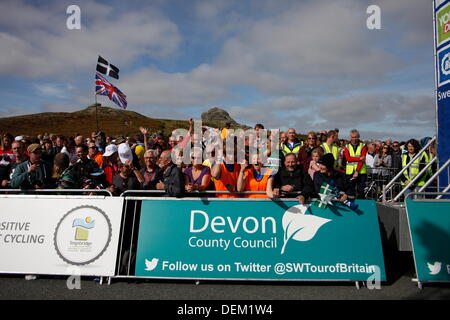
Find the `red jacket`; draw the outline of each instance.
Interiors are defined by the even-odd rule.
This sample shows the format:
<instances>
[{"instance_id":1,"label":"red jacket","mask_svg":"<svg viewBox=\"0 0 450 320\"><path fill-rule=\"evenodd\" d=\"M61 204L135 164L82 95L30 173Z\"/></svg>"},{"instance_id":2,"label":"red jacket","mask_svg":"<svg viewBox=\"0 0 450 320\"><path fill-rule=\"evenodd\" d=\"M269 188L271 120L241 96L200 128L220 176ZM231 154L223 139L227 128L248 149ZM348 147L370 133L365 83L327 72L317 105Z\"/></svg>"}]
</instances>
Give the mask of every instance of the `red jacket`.
<instances>
[{"instance_id":1,"label":"red jacket","mask_svg":"<svg viewBox=\"0 0 450 320\"><path fill-rule=\"evenodd\" d=\"M344 150L344 155L347 163L348 162L358 162L357 169L356 169L359 173L361 169L361 167L365 164L365 160L360 160L360 157L365 157L367 153L367 147L366 145L362 148L361 152L361 156L359 157L351 157L347 146ZM352 146L351 144L348 145Z\"/></svg>"}]
</instances>

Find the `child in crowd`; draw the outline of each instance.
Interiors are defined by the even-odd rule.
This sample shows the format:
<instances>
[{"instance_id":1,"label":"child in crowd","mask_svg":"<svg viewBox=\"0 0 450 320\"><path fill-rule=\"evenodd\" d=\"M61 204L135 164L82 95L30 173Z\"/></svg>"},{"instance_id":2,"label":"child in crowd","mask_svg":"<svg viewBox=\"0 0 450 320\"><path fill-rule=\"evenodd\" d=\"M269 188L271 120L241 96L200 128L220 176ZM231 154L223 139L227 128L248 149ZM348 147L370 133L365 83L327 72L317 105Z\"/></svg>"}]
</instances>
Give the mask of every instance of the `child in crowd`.
<instances>
[{"instance_id":1,"label":"child in crowd","mask_svg":"<svg viewBox=\"0 0 450 320\"><path fill-rule=\"evenodd\" d=\"M309 166L308 173L311 177L311 179L313 179L315 171L319 171L319 166L318 162L321 158L323 155L323 151L320 147L316 147L318 148L313 149L312 154L311 153L312 158Z\"/></svg>"}]
</instances>

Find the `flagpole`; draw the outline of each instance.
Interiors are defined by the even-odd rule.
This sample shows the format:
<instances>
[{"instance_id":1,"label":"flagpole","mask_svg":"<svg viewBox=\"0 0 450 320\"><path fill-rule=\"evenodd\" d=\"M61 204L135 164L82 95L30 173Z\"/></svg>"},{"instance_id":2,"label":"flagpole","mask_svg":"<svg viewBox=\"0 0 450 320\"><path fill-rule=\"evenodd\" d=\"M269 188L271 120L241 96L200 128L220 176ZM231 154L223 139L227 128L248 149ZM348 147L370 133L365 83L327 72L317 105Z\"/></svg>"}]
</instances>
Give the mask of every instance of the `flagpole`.
<instances>
[{"instance_id":1,"label":"flagpole","mask_svg":"<svg viewBox=\"0 0 450 320\"><path fill-rule=\"evenodd\" d=\"M98 106L97 99L97 95L95 92L95 102L96 116L96 120L97 134L99 131L98 116Z\"/></svg>"}]
</instances>

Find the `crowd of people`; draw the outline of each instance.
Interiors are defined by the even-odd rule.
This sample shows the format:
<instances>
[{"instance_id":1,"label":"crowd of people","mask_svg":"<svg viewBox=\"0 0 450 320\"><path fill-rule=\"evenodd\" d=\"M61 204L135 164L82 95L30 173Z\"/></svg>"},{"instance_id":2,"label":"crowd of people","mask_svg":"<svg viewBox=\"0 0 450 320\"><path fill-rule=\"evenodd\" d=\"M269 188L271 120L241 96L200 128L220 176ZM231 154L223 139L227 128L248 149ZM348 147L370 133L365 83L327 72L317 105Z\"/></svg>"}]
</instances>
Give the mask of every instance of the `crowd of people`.
<instances>
[{"instance_id":1,"label":"crowd of people","mask_svg":"<svg viewBox=\"0 0 450 320\"><path fill-rule=\"evenodd\" d=\"M268 132L262 124L257 124L249 136L234 136L229 123L223 128L202 127L202 136L194 131L194 122L190 119L188 132L183 136L173 134L167 138L160 132L151 134L148 129L141 127L139 133L130 137L111 137L102 132L94 132L88 137L78 134L69 137L45 133L32 138L24 135L14 136L8 133L2 135L0 154L0 188L28 190L49 189L108 189L115 197L129 190L147 190L150 196L161 195L179 197L210 191L208 195L223 198L275 198L284 197L297 198L301 203L317 197L323 182L332 185L339 191L338 201L364 199L367 180L376 176L387 181L394 175L403 170L401 179L403 186L414 179L428 162L436 156L433 144L407 169L401 169L415 157L426 143L428 138L419 141L412 139L405 142L391 141L362 141L358 130L351 130L348 139L339 139L339 129L308 133L304 141L300 140L296 130L292 128L279 133L279 141L272 141L271 136L267 134L267 143L259 143ZM433 167L418 179L410 191L423 185L426 178L432 173ZM232 141L233 152L227 152L227 141ZM240 160L237 154L240 145L244 155ZM248 152L255 146L256 153ZM242 137L242 143L237 142Z\"/></svg>"}]
</instances>

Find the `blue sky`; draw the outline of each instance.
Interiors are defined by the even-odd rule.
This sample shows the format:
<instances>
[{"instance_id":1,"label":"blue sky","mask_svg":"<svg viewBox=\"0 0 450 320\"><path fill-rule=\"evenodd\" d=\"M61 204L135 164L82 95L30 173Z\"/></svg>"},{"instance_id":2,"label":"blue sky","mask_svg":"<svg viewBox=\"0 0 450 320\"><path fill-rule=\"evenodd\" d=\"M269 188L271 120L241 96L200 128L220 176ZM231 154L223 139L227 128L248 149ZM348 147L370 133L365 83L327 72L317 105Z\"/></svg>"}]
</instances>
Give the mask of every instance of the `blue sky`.
<instances>
[{"instance_id":1,"label":"blue sky","mask_svg":"<svg viewBox=\"0 0 450 320\"><path fill-rule=\"evenodd\" d=\"M392 137L396 139L418 138L435 133L435 113L431 1L415 0L384 0L376 1L354 0L291 0L255 0L239 1L229 0L189 1L162 0L144 1L44 1L2 0L0 14L0 117L52 111L77 111L94 102L93 88L95 67L98 53L120 68L120 81L111 81L127 95L130 110L154 117L175 119L200 118L201 113L215 106L224 107L238 122L248 124L263 123L268 128L295 128L301 133L339 127L344 137L351 128L359 128L363 139ZM370 30L366 28L367 8L372 3L381 8L381 30ZM81 8L81 30L68 30L66 8L73 3ZM99 103L112 106L107 98L99 97Z\"/></svg>"}]
</instances>

